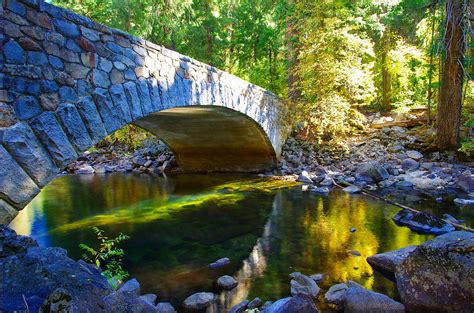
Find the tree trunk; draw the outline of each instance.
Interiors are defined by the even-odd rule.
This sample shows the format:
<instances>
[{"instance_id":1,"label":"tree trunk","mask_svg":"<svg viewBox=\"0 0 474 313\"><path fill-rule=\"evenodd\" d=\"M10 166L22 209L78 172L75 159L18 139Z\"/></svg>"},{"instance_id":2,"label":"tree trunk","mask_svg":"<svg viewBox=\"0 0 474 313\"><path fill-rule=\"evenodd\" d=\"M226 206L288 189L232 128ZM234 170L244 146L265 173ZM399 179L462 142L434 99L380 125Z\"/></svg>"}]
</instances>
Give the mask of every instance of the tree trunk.
<instances>
[{"instance_id":1,"label":"tree trunk","mask_svg":"<svg viewBox=\"0 0 474 313\"><path fill-rule=\"evenodd\" d=\"M463 0L447 0L446 5L446 32L444 40L445 50L444 70L442 76L442 84L440 92L440 100L438 105L437 122L437 137L439 150L454 150L458 148L460 120L462 101L463 75L462 63L463 64L464 37L462 29Z\"/></svg>"},{"instance_id":2,"label":"tree trunk","mask_svg":"<svg viewBox=\"0 0 474 313\"><path fill-rule=\"evenodd\" d=\"M382 65L382 91L383 111L390 111L392 107L391 106L392 95L391 80L391 75L388 69L388 60L387 56L391 49L391 42L390 33L387 29L383 35L381 43L382 45L381 49L382 51L382 55L381 59Z\"/></svg>"}]
</instances>

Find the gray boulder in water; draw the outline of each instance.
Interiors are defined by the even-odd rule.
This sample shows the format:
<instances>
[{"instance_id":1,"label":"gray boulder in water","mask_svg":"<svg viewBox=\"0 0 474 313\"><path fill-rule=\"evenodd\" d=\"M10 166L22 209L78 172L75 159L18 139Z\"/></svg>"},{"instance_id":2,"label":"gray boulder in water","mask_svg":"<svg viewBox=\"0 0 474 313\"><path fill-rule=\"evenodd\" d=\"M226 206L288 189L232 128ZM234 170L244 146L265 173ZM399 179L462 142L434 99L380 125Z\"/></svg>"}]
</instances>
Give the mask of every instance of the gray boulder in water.
<instances>
[{"instance_id":1,"label":"gray boulder in water","mask_svg":"<svg viewBox=\"0 0 474 313\"><path fill-rule=\"evenodd\" d=\"M452 225L440 219L425 213L421 212L415 212L407 209L403 209L396 214L392 218L397 225L401 225L406 226L415 231L422 233L439 235L454 231L456 229Z\"/></svg>"},{"instance_id":2,"label":"gray boulder in water","mask_svg":"<svg viewBox=\"0 0 474 313\"><path fill-rule=\"evenodd\" d=\"M417 246L413 245L414 246L409 246L396 250L378 254L367 257L367 262L372 266L378 269L382 269L391 273L395 273L397 266L408 257L409 254L415 250Z\"/></svg>"},{"instance_id":3,"label":"gray boulder in water","mask_svg":"<svg viewBox=\"0 0 474 313\"><path fill-rule=\"evenodd\" d=\"M398 291L403 302L409 311L416 312L474 312L474 233L462 231L455 231L435 238L420 245L398 266L395 274Z\"/></svg>"},{"instance_id":4,"label":"gray boulder in water","mask_svg":"<svg viewBox=\"0 0 474 313\"><path fill-rule=\"evenodd\" d=\"M404 313L405 309L404 305L392 299L387 296L364 288L360 285L351 281L347 281L348 288L344 296L343 306L345 313L368 313L372 312L391 313Z\"/></svg>"},{"instance_id":5,"label":"gray boulder in water","mask_svg":"<svg viewBox=\"0 0 474 313\"><path fill-rule=\"evenodd\" d=\"M319 311L311 297L303 294L299 294L292 297L281 299L275 302L270 306L263 311L263 313L318 313Z\"/></svg>"},{"instance_id":6,"label":"gray boulder in water","mask_svg":"<svg viewBox=\"0 0 474 313\"><path fill-rule=\"evenodd\" d=\"M296 272L289 275L292 279L290 283L291 287L291 294L294 296L301 293L305 294L313 298L317 297L321 290L315 281L311 278L298 272Z\"/></svg>"},{"instance_id":7,"label":"gray boulder in water","mask_svg":"<svg viewBox=\"0 0 474 313\"><path fill-rule=\"evenodd\" d=\"M212 293L208 292L201 292L193 294L184 300L183 305L186 309L197 310L201 310L206 308L212 304L215 300L216 299L216 295Z\"/></svg>"}]
</instances>

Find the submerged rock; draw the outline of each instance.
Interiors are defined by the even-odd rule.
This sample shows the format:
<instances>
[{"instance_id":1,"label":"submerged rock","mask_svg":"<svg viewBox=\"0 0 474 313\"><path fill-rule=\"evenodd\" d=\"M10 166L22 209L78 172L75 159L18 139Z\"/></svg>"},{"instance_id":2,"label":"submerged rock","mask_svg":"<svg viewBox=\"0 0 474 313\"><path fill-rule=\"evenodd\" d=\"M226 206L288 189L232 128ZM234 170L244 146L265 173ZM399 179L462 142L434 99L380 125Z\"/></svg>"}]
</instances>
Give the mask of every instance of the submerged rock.
<instances>
[{"instance_id":1,"label":"submerged rock","mask_svg":"<svg viewBox=\"0 0 474 313\"><path fill-rule=\"evenodd\" d=\"M310 187L310 191L314 193L321 194L328 194L329 192L329 188L327 187L314 187L314 185L311 189Z\"/></svg>"},{"instance_id":2,"label":"submerged rock","mask_svg":"<svg viewBox=\"0 0 474 313\"><path fill-rule=\"evenodd\" d=\"M218 260L210 264L209 263L209 268L213 269L223 267L229 264L230 264L230 259L226 257L224 258L218 259Z\"/></svg>"},{"instance_id":3,"label":"submerged rock","mask_svg":"<svg viewBox=\"0 0 474 313\"><path fill-rule=\"evenodd\" d=\"M406 226L413 230L421 233L432 234L444 234L455 230L454 226L440 219L425 213L421 212L414 212L407 209L403 209L396 214L392 218L397 225L401 225Z\"/></svg>"},{"instance_id":4,"label":"submerged rock","mask_svg":"<svg viewBox=\"0 0 474 313\"><path fill-rule=\"evenodd\" d=\"M303 294L299 294L292 297L281 299L275 302L269 307L262 312L266 313L317 313L319 312L315 304L312 299L308 296Z\"/></svg>"},{"instance_id":5,"label":"submerged rock","mask_svg":"<svg viewBox=\"0 0 474 313\"><path fill-rule=\"evenodd\" d=\"M176 313L176 311L172 305L168 302L161 302L156 305L157 313Z\"/></svg>"},{"instance_id":6,"label":"submerged rock","mask_svg":"<svg viewBox=\"0 0 474 313\"><path fill-rule=\"evenodd\" d=\"M345 283L342 283L331 286L324 296L324 300L329 303L334 304L339 307L343 303L346 291L347 291L348 287Z\"/></svg>"},{"instance_id":7,"label":"submerged rock","mask_svg":"<svg viewBox=\"0 0 474 313\"><path fill-rule=\"evenodd\" d=\"M474 233L462 231L456 231L439 236L420 245L398 266L395 274L397 286L401 299L409 311L416 312L474 312Z\"/></svg>"},{"instance_id":8,"label":"submerged rock","mask_svg":"<svg viewBox=\"0 0 474 313\"><path fill-rule=\"evenodd\" d=\"M207 292L201 292L193 294L184 300L183 305L186 309L199 310L203 309L209 306L215 301L216 297L217 296L213 293Z\"/></svg>"},{"instance_id":9,"label":"submerged rock","mask_svg":"<svg viewBox=\"0 0 474 313\"><path fill-rule=\"evenodd\" d=\"M157 297L155 294L148 294L140 296L141 299L153 305L155 305L155 304Z\"/></svg>"},{"instance_id":10,"label":"submerged rock","mask_svg":"<svg viewBox=\"0 0 474 313\"><path fill-rule=\"evenodd\" d=\"M393 273L395 273L397 266L408 257L409 254L415 250L417 246L413 245L414 246L407 246L407 247L392 251L378 254L367 257L367 262L372 266L376 268L381 269Z\"/></svg>"},{"instance_id":11,"label":"submerged rock","mask_svg":"<svg viewBox=\"0 0 474 313\"><path fill-rule=\"evenodd\" d=\"M474 199L469 199L455 198L454 201L456 204L463 205L474 205Z\"/></svg>"},{"instance_id":12,"label":"submerged rock","mask_svg":"<svg viewBox=\"0 0 474 313\"><path fill-rule=\"evenodd\" d=\"M217 283L219 286L227 290L230 290L234 288L238 285L238 282L232 277L228 275L225 275L218 278Z\"/></svg>"},{"instance_id":13,"label":"submerged rock","mask_svg":"<svg viewBox=\"0 0 474 313\"><path fill-rule=\"evenodd\" d=\"M377 312L404 313L405 309L404 305L392 299L387 296L364 288L360 285L349 280L347 283L348 288L344 296L343 305L345 313L358 313Z\"/></svg>"},{"instance_id":14,"label":"submerged rock","mask_svg":"<svg viewBox=\"0 0 474 313\"><path fill-rule=\"evenodd\" d=\"M292 279L290 283L291 289L291 295L296 296L294 295L301 294L305 294L313 298L317 297L321 290L315 281L309 277L298 272L296 272L289 275Z\"/></svg>"}]
</instances>

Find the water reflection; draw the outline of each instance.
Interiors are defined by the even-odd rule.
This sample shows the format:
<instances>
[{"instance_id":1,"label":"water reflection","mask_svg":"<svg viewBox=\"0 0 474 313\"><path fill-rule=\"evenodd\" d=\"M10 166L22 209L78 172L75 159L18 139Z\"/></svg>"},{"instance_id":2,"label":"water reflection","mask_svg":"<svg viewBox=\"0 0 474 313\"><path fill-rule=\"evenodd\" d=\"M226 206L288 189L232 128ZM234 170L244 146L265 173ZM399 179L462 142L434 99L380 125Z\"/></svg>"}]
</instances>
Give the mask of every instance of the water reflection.
<instances>
[{"instance_id":1,"label":"water reflection","mask_svg":"<svg viewBox=\"0 0 474 313\"><path fill-rule=\"evenodd\" d=\"M143 293L156 293L160 301L170 301L178 307L184 298L197 291L211 291L218 294L218 301L209 311L222 312L245 299L252 299L257 296L265 300L275 300L288 295L290 290L288 274L297 270L306 274L325 273L328 277L320 286L327 289L331 284L349 279L357 281L366 287L396 297L396 289L394 284L373 270L364 259L369 255L423 242L431 237L417 234L407 228L396 226L390 219L397 209L376 200L359 195L349 195L335 189L329 196L317 196L272 180L258 179L254 177L229 175L182 175L166 178L126 175L62 176L46 187L11 225L20 233L33 235L44 245L65 247L72 258L80 258L78 244L82 242L91 244L95 242L90 227L99 226L112 236L122 231L132 237L124 246L126 253L125 265L129 272L141 282ZM240 284L233 291L223 291L216 285L217 277L225 274L234 276ZM229 266L214 271L206 266L220 257L228 257L233 261ZM351 250L358 251L362 256L348 254ZM353 226L358 230L354 234L349 231Z\"/></svg>"}]
</instances>

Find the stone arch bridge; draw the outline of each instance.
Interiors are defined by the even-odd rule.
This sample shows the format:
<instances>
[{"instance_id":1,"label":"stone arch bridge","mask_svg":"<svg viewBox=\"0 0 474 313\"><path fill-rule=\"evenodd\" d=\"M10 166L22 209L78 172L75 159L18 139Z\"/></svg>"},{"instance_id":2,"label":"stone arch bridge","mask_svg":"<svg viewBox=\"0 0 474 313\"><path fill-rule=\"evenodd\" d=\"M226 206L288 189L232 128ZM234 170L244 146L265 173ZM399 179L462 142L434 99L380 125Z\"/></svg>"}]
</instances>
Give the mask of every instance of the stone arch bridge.
<instances>
[{"instance_id":1,"label":"stone arch bridge","mask_svg":"<svg viewBox=\"0 0 474 313\"><path fill-rule=\"evenodd\" d=\"M79 154L119 128L132 123L151 131L166 142L175 154L179 165L186 171L259 171L272 168L277 162L288 128L283 121L283 105L274 94L227 73L165 48L103 25L65 9L46 3L42 0L2 0L0 43L0 222L9 222L59 171L77 158Z\"/></svg>"}]
</instances>

